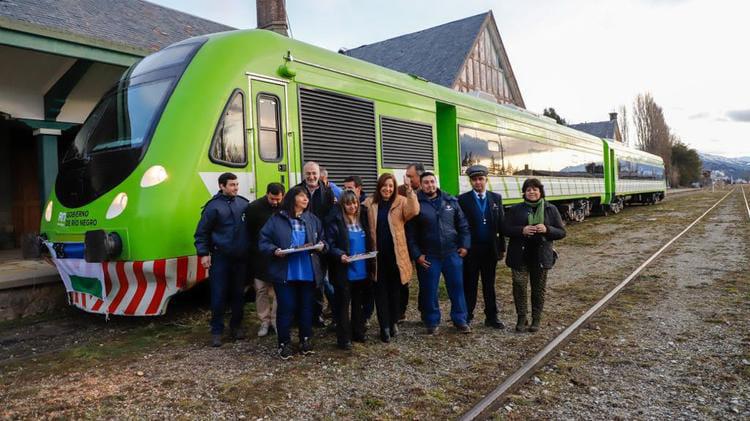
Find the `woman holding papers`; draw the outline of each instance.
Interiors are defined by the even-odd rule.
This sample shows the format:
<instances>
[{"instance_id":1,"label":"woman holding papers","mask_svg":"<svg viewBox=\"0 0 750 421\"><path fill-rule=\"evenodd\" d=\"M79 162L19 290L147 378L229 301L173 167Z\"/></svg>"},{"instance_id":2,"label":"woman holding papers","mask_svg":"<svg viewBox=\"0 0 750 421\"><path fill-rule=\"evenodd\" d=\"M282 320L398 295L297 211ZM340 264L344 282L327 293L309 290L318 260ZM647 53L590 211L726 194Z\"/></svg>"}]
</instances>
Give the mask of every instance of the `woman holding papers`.
<instances>
[{"instance_id":1,"label":"woman holding papers","mask_svg":"<svg viewBox=\"0 0 750 421\"><path fill-rule=\"evenodd\" d=\"M371 275L374 268L374 261L367 252L372 251L367 214L367 209L360 205L359 199L353 191L347 190L342 193L338 203L340 207L334 211L326 227L326 234L330 244L330 254L334 257L335 265L332 269L337 273L334 277L336 284L336 307L338 312L337 337L337 344L340 349L350 350L352 346L351 341L365 342L365 320L363 308L366 291L369 287Z\"/></svg>"},{"instance_id":2,"label":"woman holding papers","mask_svg":"<svg viewBox=\"0 0 750 421\"><path fill-rule=\"evenodd\" d=\"M379 177L375 192L363 203L367 210L372 249L377 250L375 283L377 315L380 327L380 339L384 342L390 342L390 338L397 334L396 323L400 315L400 295L401 285L408 283L412 275L412 265L408 253L405 226L406 222L418 214L420 209L417 197L407 181L404 196L396 194L397 182L393 174L385 173Z\"/></svg>"},{"instance_id":3,"label":"woman holding papers","mask_svg":"<svg viewBox=\"0 0 750 421\"><path fill-rule=\"evenodd\" d=\"M314 292L317 285L322 282L324 274L322 269L320 255L327 252L327 246L320 220L310 212L306 212L309 199L304 187L294 187L285 195L280 211L269 219L261 230L259 240L260 253L270 259L267 270L269 279L273 282L277 298L277 312L278 354L283 359L288 359L293 355L290 333L291 325L296 316L299 327L300 351L304 356L313 352L311 342Z\"/></svg>"}]
</instances>

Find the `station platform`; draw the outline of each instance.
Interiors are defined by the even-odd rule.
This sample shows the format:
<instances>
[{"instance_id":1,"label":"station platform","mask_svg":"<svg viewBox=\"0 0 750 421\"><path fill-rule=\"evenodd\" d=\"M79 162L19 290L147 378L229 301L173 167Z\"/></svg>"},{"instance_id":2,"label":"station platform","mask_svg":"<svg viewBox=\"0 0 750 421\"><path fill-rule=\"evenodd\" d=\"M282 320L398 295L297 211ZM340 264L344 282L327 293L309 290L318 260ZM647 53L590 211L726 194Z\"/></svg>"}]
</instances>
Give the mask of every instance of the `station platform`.
<instances>
[{"instance_id":1,"label":"station platform","mask_svg":"<svg viewBox=\"0 0 750 421\"><path fill-rule=\"evenodd\" d=\"M37 285L62 282L58 273L55 267L41 259L23 260L20 249L12 249L10 250L0 250L0 290L32 286Z\"/></svg>"}]
</instances>

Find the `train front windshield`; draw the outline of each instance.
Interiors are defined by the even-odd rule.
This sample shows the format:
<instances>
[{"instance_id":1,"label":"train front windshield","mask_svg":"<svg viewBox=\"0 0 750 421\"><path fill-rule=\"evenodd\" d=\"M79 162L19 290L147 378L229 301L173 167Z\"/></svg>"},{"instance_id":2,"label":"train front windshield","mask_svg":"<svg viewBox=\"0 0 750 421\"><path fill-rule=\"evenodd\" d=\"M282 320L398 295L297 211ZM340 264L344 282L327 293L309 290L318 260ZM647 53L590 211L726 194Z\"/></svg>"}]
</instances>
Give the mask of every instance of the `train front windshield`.
<instances>
[{"instance_id":1,"label":"train front windshield","mask_svg":"<svg viewBox=\"0 0 750 421\"><path fill-rule=\"evenodd\" d=\"M61 205L72 208L84 206L107 192L125 179L136 167L147 150L152 135L167 101L179 79L192 58L206 39L172 46L145 58L129 69L112 89L100 101L86 120L63 158L56 182L56 193Z\"/></svg>"}]
</instances>

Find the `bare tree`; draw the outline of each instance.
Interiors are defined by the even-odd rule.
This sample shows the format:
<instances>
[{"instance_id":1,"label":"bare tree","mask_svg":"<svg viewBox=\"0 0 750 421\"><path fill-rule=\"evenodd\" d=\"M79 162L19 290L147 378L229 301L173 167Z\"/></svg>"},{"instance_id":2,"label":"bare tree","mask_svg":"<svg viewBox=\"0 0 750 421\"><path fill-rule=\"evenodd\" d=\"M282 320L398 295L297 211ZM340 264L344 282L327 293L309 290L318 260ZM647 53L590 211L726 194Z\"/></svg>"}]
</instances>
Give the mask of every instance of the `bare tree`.
<instances>
[{"instance_id":1,"label":"bare tree","mask_svg":"<svg viewBox=\"0 0 750 421\"><path fill-rule=\"evenodd\" d=\"M665 120L662 108L656 104L650 93L646 93L637 95L633 108L633 121L636 132L636 146L641 150L661 156L664 161L667 176L671 176L671 156L672 144L675 138L670 132L670 129Z\"/></svg>"},{"instance_id":2,"label":"bare tree","mask_svg":"<svg viewBox=\"0 0 750 421\"><path fill-rule=\"evenodd\" d=\"M618 124L622 138L623 143L630 146L629 137L629 124L628 119L627 106L623 104L618 109Z\"/></svg>"}]
</instances>

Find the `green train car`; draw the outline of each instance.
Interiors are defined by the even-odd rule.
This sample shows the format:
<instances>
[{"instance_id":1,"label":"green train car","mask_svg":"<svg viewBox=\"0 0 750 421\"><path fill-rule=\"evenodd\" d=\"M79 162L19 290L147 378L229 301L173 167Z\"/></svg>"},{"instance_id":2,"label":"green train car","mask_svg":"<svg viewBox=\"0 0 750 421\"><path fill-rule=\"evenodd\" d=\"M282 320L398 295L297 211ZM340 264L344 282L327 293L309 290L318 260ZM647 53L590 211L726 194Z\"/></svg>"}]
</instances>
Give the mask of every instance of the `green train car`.
<instances>
[{"instance_id":1,"label":"green train car","mask_svg":"<svg viewBox=\"0 0 750 421\"><path fill-rule=\"evenodd\" d=\"M355 173L362 177L367 191L372 192L379 173L394 172L400 180L407 164L420 161L438 174L441 188L454 194L469 188L463 172L470 164L483 163L491 170L491 189L501 192L508 204L521 201L520 185L529 175L543 179L549 199L557 203L569 219L580 220L597 207L618 212L626 201L647 201L663 197L665 186L661 159L571 129L529 112L485 101L409 76L259 29L215 34L182 41L149 56L132 66L93 110L62 160L56 182L43 213L40 236L65 282L71 304L90 312L123 315L163 315L171 297L208 277L196 258L192 236L203 205L217 190L217 175L230 170L239 176L241 194L252 200L270 181L291 185L301 182L302 163L312 159L326 166L333 181Z\"/></svg>"}]
</instances>

